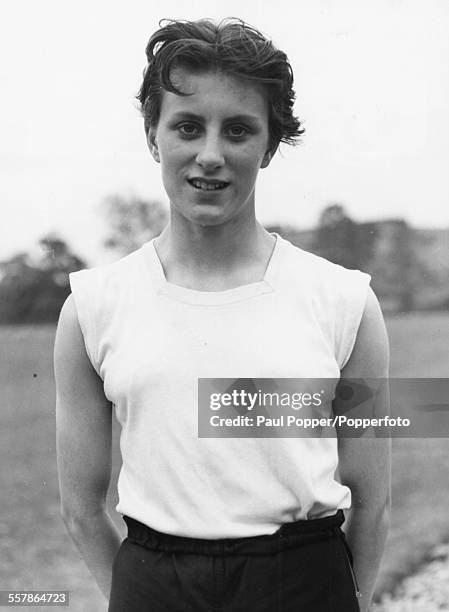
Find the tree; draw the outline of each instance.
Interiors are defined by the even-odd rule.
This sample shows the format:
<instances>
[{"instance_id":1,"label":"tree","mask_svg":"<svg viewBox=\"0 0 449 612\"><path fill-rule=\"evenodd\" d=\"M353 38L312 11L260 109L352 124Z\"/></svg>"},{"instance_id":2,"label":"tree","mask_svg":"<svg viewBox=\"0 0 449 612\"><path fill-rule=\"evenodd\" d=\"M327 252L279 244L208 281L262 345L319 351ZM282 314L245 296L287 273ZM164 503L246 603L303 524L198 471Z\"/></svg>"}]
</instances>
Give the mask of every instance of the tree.
<instances>
[{"instance_id":1,"label":"tree","mask_svg":"<svg viewBox=\"0 0 449 612\"><path fill-rule=\"evenodd\" d=\"M342 205L338 204L333 204L326 207L320 216L317 234L316 250L320 255L333 262L349 268L357 268L357 224L350 219Z\"/></svg>"},{"instance_id":2,"label":"tree","mask_svg":"<svg viewBox=\"0 0 449 612\"><path fill-rule=\"evenodd\" d=\"M5 324L56 322L62 306L70 291L68 273L87 267L85 262L70 251L66 243L53 233L40 239L39 243L43 251L43 255L34 262L27 253L20 253L0 264L1 273L0 288L0 323Z\"/></svg>"},{"instance_id":3,"label":"tree","mask_svg":"<svg viewBox=\"0 0 449 612\"><path fill-rule=\"evenodd\" d=\"M315 240L314 251L333 262L350 269L365 269L374 255L377 233L377 227L375 223L357 223L350 218L341 204L332 204L325 208L321 214Z\"/></svg>"},{"instance_id":4,"label":"tree","mask_svg":"<svg viewBox=\"0 0 449 612\"><path fill-rule=\"evenodd\" d=\"M391 219L378 222L377 226L378 237L375 254L367 270L372 276L374 289L378 295L394 300L396 309L402 312L408 312L414 309L420 295L430 295L439 285L438 275L423 255L428 248L429 240L413 230L404 219Z\"/></svg>"},{"instance_id":5,"label":"tree","mask_svg":"<svg viewBox=\"0 0 449 612\"><path fill-rule=\"evenodd\" d=\"M109 234L104 242L104 246L118 251L122 256L132 252L159 234L167 223L168 216L166 211L158 201L148 201L135 197L126 198L122 196L115 195L107 198L103 203L109 227Z\"/></svg>"}]
</instances>

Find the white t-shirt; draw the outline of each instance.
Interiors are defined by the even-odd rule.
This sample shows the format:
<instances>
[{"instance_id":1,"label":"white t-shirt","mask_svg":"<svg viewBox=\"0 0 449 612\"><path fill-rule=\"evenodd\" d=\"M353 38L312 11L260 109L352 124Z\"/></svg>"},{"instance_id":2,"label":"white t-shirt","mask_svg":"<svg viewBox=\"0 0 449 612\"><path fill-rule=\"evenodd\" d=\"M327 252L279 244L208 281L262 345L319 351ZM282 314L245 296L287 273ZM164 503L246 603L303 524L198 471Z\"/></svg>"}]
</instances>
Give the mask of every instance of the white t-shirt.
<instances>
[{"instance_id":1,"label":"white t-shirt","mask_svg":"<svg viewBox=\"0 0 449 612\"><path fill-rule=\"evenodd\" d=\"M338 461L337 438L198 438L198 378L338 378L352 351L366 300L370 276L357 270L349 270L296 247L278 236L263 280L225 291L207 292L188 289L167 282L152 241L115 263L70 274L70 282L89 359L104 382L104 394L112 402L122 428L120 442L123 464L119 477L117 510L159 531L180 536L203 538L235 538L274 533L283 522L327 516L351 506L351 491L335 478Z\"/></svg>"}]
</instances>

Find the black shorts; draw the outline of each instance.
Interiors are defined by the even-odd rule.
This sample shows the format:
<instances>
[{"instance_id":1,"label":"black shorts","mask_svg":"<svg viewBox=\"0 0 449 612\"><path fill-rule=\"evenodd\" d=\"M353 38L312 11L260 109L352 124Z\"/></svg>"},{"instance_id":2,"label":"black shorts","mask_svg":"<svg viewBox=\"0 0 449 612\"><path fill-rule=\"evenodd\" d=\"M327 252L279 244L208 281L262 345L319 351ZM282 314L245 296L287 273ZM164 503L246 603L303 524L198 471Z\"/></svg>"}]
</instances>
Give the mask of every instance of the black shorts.
<instances>
[{"instance_id":1,"label":"black shorts","mask_svg":"<svg viewBox=\"0 0 449 612\"><path fill-rule=\"evenodd\" d=\"M210 540L179 537L160 533L129 517L123 517L128 527L128 535L122 543L113 564L109 612L332 612L359 612L356 581L352 566L352 556L341 528L345 516L340 509L335 515L319 519L302 520L284 525L272 535L232 539Z\"/></svg>"}]
</instances>

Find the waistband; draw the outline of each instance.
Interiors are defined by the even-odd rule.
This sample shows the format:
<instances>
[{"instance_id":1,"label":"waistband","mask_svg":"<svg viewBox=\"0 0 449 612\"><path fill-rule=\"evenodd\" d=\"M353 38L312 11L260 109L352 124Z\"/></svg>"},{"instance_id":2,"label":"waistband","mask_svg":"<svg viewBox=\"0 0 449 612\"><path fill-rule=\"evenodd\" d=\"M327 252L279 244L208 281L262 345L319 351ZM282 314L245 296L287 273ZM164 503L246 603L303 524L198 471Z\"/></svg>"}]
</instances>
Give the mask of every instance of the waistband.
<instances>
[{"instance_id":1,"label":"waistband","mask_svg":"<svg viewBox=\"0 0 449 612\"><path fill-rule=\"evenodd\" d=\"M346 519L341 509L334 515L316 519L300 520L282 525L274 534L240 538L216 539L201 539L176 536L159 532L124 514L123 518L128 528L128 540L153 550L158 550L166 552L187 553L211 555L231 555L235 554L252 555L265 555L308 544L334 536L340 536L340 527Z\"/></svg>"}]
</instances>

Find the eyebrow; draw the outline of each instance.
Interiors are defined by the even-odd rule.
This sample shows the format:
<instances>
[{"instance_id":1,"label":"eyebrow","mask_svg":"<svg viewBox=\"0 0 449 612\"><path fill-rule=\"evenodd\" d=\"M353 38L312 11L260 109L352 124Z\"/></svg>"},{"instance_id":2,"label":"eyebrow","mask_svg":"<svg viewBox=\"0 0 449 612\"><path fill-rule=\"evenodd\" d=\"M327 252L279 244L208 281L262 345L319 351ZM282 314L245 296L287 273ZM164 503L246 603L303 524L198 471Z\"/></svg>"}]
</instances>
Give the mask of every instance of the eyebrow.
<instances>
[{"instance_id":1,"label":"eyebrow","mask_svg":"<svg viewBox=\"0 0 449 612\"><path fill-rule=\"evenodd\" d=\"M237 114L226 118L225 121L227 123L234 122L238 122L249 123L258 125L260 123L260 119L257 115L245 114ZM188 119L198 121L200 122L204 120L203 116L198 114L186 111L179 111L173 115L172 119L177 120Z\"/></svg>"}]
</instances>

